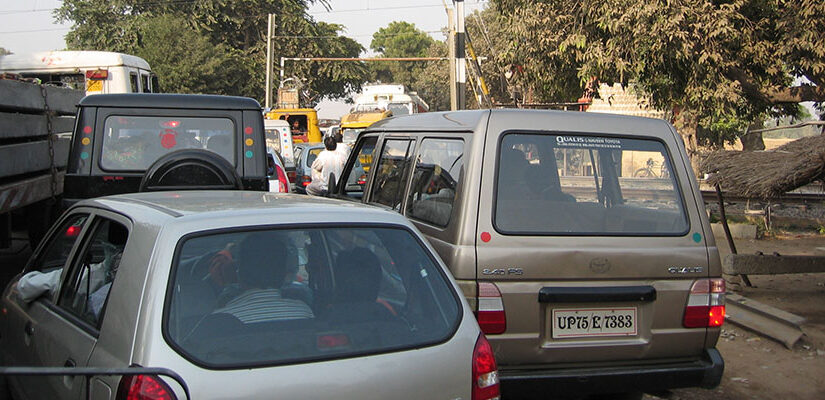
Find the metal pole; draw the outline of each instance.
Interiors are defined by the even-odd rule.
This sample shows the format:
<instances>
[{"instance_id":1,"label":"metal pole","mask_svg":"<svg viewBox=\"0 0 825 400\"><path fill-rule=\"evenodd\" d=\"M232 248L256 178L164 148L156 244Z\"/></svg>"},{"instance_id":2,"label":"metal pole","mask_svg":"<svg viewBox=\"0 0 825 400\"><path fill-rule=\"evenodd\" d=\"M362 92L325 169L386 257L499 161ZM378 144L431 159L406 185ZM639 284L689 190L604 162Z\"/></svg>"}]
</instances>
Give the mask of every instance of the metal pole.
<instances>
[{"instance_id":1,"label":"metal pole","mask_svg":"<svg viewBox=\"0 0 825 400\"><path fill-rule=\"evenodd\" d=\"M458 109L457 95L456 64L455 29L455 14L454 9L447 9L448 19L448 46L450 63L449 68L450 105L450 110L454 111Z\"/></svg>"},{"instance_id":2,"label":"metal pole","mask_svg":"<svg viewBox=\"0 0 825 400\"><path fill-rule=\"evenodd\" d=\"M267 41L266 75L265 90L266 90L265 97L265 109L271 109L272 85L272 71L273 67L272 62L273 62L272 57L273 14L268 14Z\"/></svg>"},{"instance_id":3,"label":"metal pole","mask_svg":"<svg viewBox=\"0 0 825 400\"><path fill-rule=\"evenodd\" d=\"M465 43L464 0L453 0L455 5L456 19L456 27L455 48L457 61L456 64L457 90L457 105L458 109L466 109L466 70L465 47Z\"/></svg>"}]
</instances>

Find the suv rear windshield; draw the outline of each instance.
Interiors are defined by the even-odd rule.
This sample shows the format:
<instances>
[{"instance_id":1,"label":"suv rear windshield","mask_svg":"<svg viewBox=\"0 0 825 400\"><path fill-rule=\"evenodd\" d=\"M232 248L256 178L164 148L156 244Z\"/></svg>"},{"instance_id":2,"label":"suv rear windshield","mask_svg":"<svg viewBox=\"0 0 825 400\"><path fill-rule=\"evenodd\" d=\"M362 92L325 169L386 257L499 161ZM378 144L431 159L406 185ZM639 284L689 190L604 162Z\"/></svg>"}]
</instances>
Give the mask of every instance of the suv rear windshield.
<instances>
[{"instance_id":1,"label":"suv rear windshield","mask_svg":"<svg viewBox=\"0 0 825 400\"><path fill-rule=\"evenodd\" d=\"M672 163L663 143L656 140L609 136L512 133L502 136L497 173L497 186L495 216L496 229L502 233L517 234L660 235L681 235L687 232L688 224L677 183L672 173Z\"/></svg>"},{"instance_id":2,"label":"suv rear windshield","mask_svg":"<svg viewBox=\"0 0 825 400\"><path fill-rule=\"evenodd\" d=\"M165 312L165 334L168 341L182 354L197 364L214 368L243 368L346 357L415 348L444 341L455 332L460 314L458 300L445 276L418 239L405 229L381 227L315 227L304 229L277 229L220 233L185 238L179 245Z\"/></svg>"},{"instance_id":3,"label":"suv rear windshield","mask_svg":"<svg viewBox=\"0 0 825 400\"><path fill-rule=\"evenodd\" d=\"M136 170L145 170L160 157L173 151L184 149L204 149L212 151L227 159L231 164L235 164L235 133L233 121L227 118L203 117L158 117L136 116L109 116L104 123L103 143L100 164L102 169L113 171Z\"/></svg>"}]
</instances>

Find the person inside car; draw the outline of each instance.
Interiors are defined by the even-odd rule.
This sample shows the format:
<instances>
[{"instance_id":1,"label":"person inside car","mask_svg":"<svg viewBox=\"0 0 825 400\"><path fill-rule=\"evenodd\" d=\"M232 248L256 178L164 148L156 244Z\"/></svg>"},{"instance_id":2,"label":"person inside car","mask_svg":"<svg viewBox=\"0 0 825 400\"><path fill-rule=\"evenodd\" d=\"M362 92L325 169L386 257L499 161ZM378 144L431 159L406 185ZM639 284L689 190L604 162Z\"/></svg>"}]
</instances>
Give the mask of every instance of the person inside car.
<instances>
[{"instance_id":1,"label":"person inside car","mask_svg":"<svg viewBox=\"0 0 825 400\"><path fill-rule=\"evenodd\" d=\"M233 315L245 324L292 319L305 319L314 317L313 312L307 304L297 299L288 299L281 296L281 289L287 272L286 265L287 251L282 238L273 232L255 232L243 239L238 246L238 275L240 294L227 302L225 306L215 310L212 314L223 313Z\"/></svg>"}]
</instances>

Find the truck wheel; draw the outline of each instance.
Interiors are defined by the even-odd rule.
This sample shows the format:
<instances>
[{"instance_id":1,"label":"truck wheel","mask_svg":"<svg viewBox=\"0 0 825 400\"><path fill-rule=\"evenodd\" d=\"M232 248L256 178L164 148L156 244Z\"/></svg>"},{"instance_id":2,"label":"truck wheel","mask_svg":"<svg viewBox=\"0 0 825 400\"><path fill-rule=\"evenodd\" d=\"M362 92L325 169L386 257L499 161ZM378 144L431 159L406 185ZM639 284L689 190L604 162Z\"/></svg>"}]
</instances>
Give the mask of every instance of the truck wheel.
<instances>
[{"instance_id":1,"label":"truck wheel","mask_svg":"<svg viewBox=\"0 0 825 400\"><path fill-rule=\"evenodd\" d=\"M173 152L161 157L150 166L143 177L139 188L139 192L156 191L183 190L243 190L241 180L234 168L228 161L216 153L210 151L198 149L185 149Z\"/></svg>"}]
</instances>

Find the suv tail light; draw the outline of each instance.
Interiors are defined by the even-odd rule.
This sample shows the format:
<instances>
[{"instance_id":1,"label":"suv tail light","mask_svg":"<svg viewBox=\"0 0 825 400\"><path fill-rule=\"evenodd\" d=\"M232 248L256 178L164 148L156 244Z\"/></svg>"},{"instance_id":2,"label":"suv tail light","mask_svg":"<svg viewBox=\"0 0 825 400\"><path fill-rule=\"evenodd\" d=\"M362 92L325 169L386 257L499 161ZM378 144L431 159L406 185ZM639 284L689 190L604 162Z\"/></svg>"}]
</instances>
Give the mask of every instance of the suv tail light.
<instances>
[{"instance_id":1,"label":"suv tail light","mask_svg":"<svg viewBox=\"0 0 825 400\"><path fill-rule=\"evenodd\" d=\"M289 191L288 186L289 188L289 183L286 176L285 172L281 166L277 165L275 167L279 184L279 193L286 193Z\"/></svg>"},{"instance_id":2,"label":"suv tail light","mask_svg":"<svg viewBox=\"0 0 825 400\"><path fill-rule=\"evenodd\" d=\"M500 334L506 331L506 316L500 292L494 283L486 282L480 282L478 285L478 305L477 320L482 330L486 334Z\"/></svg>"},{"instance_id":3,"label":"suv tail light","mask_svg":"<svg viewBox=\"0 0 825 400\"><path fill-rule=\"evenodd\" d=\"M496 363L492 349L483 332L478 338L473 353L472 376L473 380L472 385L472 400L495 400L500 399L500 386Z\"/></svg>"},{"instance_id":4,"label":"suv tail light","mask_svg":"<svg viewBox=\"0 0 825 400\"><path fill-rule=\"evenodd\" d=\"M726 288L724 279L719 278L712 279L702 279L695 281L691 288L687 306L686 306L682 325L686 328L697 328L718 327L723 324L725 317L725 294Z\"/></svg>"},{"instance_id":5,"label":"suv tail light","mask_svg":"<svg viewBox=\"0 0 825 400\"><path fill-rule=\"evenodd\" d=\"M120 381L117 392L116 400L176 400L177 398L166 383L156 376L150 375L136 375L132 376L124 376Z\"/></svg>"}]
</instances>

